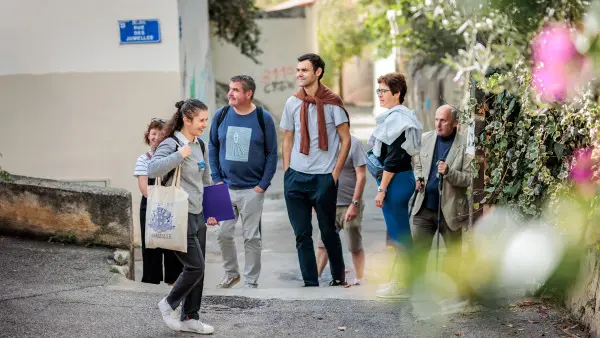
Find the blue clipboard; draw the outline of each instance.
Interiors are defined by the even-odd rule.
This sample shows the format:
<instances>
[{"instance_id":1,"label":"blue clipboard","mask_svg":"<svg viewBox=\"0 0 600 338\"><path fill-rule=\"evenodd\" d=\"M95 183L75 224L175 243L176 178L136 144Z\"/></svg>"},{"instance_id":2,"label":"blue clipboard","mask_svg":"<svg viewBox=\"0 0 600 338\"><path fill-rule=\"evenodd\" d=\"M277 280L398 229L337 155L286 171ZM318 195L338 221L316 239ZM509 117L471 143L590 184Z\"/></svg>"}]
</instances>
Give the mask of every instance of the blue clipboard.
<instances>
[{"instance_id":1,"label":"blue clipboard","mask_svg":"<svg viewBox=\"0 0 600 338\"><path fill-rule=\"evenodd\" d=\"M204 221L206 222L209 217L213 217L218 221L233 220L235 217L227 184L220 184L218 185L208 186L204 187L203 204L203 211Z\"/></svg>"}]
</instances>

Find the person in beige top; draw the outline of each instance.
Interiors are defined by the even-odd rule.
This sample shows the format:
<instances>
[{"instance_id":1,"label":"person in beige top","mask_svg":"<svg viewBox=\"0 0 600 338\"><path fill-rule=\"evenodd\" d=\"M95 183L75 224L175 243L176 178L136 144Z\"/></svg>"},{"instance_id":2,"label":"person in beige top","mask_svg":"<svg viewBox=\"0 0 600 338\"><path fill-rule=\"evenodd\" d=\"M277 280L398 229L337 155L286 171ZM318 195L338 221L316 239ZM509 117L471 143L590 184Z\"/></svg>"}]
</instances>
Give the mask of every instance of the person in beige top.
<instances>
[{"instance_id":1,"label":"person in beige top","mask_svg":"<svg viewBox=\"0 0 600 338\"><path fill-rule=\"evenodd\" d=\"M418 269L424 269L427 261L426 257L431 247L435 235L438 230L444 241L445 246L460 256L462 245L462 228L468 217L468 205L467 190L472 179L471 161L473 157L466 153L466 135L457 132L458 120L458 110L448 105L443 105L437 109L435 117L435 130L422 134L421 152L412 158L415 164L415 176L417 180L415 201L412 211L412 233L415 246L421 257L418 263ZM456 280L457 266L449 270L447 265L442 268L455 275L451 276ZM438 190L441 177L442 191L441 198ZM438 207L441 211L438 225Z\"/></svg>"}]
</instances>

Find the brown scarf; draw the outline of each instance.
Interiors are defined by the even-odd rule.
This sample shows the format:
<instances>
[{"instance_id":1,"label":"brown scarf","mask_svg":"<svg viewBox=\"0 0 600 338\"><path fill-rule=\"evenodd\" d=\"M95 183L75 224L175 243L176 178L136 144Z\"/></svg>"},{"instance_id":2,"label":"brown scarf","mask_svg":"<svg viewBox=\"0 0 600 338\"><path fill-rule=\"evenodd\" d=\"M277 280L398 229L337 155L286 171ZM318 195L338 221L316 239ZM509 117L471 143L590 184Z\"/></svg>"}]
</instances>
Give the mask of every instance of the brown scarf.
<instances>
[{"instance_id":1,"label":"brown scarf","mask_svg":"<svg viewBox=\"0 0 600 338\"><path fill-rule=\"evenodd\" d=\"M293 95L295 96L303 101L300 113L300 120L301 126L300 131L301 135L300 140L300 152L303 154L308 155L310 150L310 139L308 127L308 118L309 104L316 104L318 129L319 148L324 151L328 151L328 139L327 134L324 108L324 104L336 105L344 110L349 119L348 113L345 108L342 99L336 94L323 84L320 83L315 96L310 96L306 93L304 88L298 89L300 90Z\"/></svg>"}]
</instances>

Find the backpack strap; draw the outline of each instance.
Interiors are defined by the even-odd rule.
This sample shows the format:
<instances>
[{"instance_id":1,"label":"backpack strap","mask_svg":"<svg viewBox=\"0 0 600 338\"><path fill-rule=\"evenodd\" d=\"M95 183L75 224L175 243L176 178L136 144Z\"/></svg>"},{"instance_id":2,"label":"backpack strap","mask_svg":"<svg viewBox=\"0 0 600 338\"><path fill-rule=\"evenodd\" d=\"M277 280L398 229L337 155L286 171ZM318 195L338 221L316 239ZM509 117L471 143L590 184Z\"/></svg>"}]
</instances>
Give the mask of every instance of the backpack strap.
<instances>
[{"instance_id":1,"label":"backpack strap","mask_svg":"<svg viewBox=\"0 0 600 338\"><path fill-rule=\"evenodd\" d=\"M205 157L205 143L201 138L197 137L197 139L200 145L203 157Z\"/></svg>"},{"instance_id":2,"label":"backpack strap","mask_svg":"<svg viewBox=\"0 0 600 338\"><path fill-rule=\"evenodd\" d=\"M257 106L257 110L256 108L258 122L263 133L264 154L265 153L266 154L268 149L267 148L267 139L265 129L264 114L263 107L261 106Z\"/></svg>"},{"instance_id":3,"label":"backpack strap","mask_svg":"<svg viewBox=\"0 0 600 338\"><path fill-rule=\"evenodd\" d=\"M217 128L219 127L225 118L229 110L230 107L231 106L227 105L226 106L222 108L219 116L217 122Z\"/></svg>"},{"instance_id":4,"label":"backpack strap","mask_svg":"<svg viewBox=\"0 0 600 338\"><path fill-rule=\"evenodd\" d=\"M173 135L169 137L174 140L176 143L176 147L175 151L177 151L180 145L181 146L182 146L181 142L179 140L176 136Z\"/></svg>"},{"instance_id":5,"label":"backpack strap","mask_svg":"<svg viewBox=\"0 0 600 338\"><path fill-rule=\"evenodd\" d=\"M257 106L257 116L258 122L264 135L265 130L264 113L262 106Z\"/></svg>"}]
</instances>

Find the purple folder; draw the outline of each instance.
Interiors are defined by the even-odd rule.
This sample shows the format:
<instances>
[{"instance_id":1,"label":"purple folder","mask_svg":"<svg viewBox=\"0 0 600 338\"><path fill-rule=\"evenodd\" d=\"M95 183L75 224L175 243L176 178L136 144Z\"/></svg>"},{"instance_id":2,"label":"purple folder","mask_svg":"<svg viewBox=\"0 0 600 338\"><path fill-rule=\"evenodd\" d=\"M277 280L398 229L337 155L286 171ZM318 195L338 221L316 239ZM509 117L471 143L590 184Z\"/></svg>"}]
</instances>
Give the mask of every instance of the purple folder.
<instances>
[{"instance_id":1,"label":"purple folder","mask_svg":"<svg viewBox=\"0 0 600 338\"><path fill-rule=\"evenodd\" d=\"M204 187L203 204L203 214L205 223L209 217L214 217L218 221L230 220L235 218L229 193L228 186L225 184L221 184L217 185L209 186Z\"/></svg>"}]
</instances>

